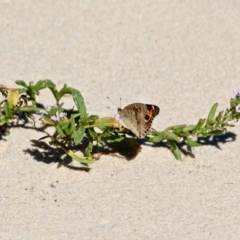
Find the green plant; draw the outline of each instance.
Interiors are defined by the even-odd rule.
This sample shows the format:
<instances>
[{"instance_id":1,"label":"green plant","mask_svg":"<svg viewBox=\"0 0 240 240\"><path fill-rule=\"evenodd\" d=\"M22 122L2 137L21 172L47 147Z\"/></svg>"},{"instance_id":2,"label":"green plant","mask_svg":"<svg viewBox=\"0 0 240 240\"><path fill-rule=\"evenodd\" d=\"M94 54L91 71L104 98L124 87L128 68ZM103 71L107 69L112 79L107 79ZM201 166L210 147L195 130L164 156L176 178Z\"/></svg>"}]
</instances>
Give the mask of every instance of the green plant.
<instances>
[{"instance_id":1,"label":"green plant","mask_svg":"<svg viewBox=\"0 0 240 240\"><path fill-rule=\"evenodd\" d=\"M83 97L79 91L66 85L66 84L58 91L55 84L50 80L40 80L35 84L31 81L28 86L24 81L19 80L15 83L21 87L13 90L0 84L0 91L5 99L0 104L0 126L3 126L14 120L16 116L22 113L33 120L33 113L40 113L42 122L46 128L52 126L55 130L53 134L42 137L41 139L49 137L50 141L49 144L56 147L60 147L67 155L83 164L89 164L93 163L95 159L94 154L94 148L104 149L112 145L113 146L121 147L121 144L127 144L138 152L139 146L134 135L127 129L122 126L120 122L113 118L109 117L100 118L96 115L89 115L86 108ZM231 122L240 118L240 94L237 93L230 103L230 108L216 114L218 104L216 103L213 105L206 119L200 119L196 125L189 125L183 124L169 127L162 131L155 131L152 135L147 137L147 141L157 144L162 141L166 142L172 151L176 159L181 160L181 150L178 145L182 142L191 148L202 145L197 141L199 137L218 136L224 134L227 128L235 126ZM48 88L55 98L55 104L44 109L38 107L37 98L41 90ZM60 101L65 94L71 95L75 104L76 109L65 109L63 102ZM76 154L71 148L72 145L80 145L85 147L82 155Z\"/></svg>"}]
</instances>

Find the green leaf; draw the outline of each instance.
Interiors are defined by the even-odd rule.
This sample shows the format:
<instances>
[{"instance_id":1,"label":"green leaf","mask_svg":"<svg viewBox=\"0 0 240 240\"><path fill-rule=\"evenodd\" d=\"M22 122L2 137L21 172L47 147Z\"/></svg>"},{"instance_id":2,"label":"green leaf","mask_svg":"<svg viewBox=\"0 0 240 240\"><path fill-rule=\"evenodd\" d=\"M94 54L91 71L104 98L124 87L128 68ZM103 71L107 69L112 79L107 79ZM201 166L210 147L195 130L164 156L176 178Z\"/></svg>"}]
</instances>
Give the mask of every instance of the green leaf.
<instances>
[{"instance_id":1,"label":"green leaf","mask_svg":"<svg viewBox=\"0 0 240 240\"><path fill-rule=\"evenodd\" d=\"M9 118L6 116L1 116L0 119L0 126L1 126L8 122Z\"/></svg>"},{"instance_id":2,"label":"green leaf","mask_svg":"<svg viewBox=\"0 0 240 240\"><path fill-rule=\"evenodd\" d=\"M93 163L95 159L92 157L86 157L80 156L72 151L66 147L65 146L61 146L64 151L71 157L75 160L81 163L86 164L91 164Z\"/></svg>"},{"instance_id":3,"label":"green leaf","mask_svg":"<svg viewBox=\"0 0 240 240\"><path fill-rule=\"evenodd\" d=\"M39 90L46 88L46 80L39 80L36 84L32 86L32 89L34 89L34 92L37 93L39 92Z\"/></svg>"},{"instance_id":4,"label":"green leaf","mask_svg":"<svg viewBox=\"0 0 240 240\"><path fill-rule=\"evenodd\" d=\"M31 113L35 112L36 113L40 111L41 109L42 111L42 108L38 108L33 106L23 106L19 108L18 111L21 112L31 112Z\"/></svg>"},{"instance_id":5,"label":"green leaf","mask_svg":"<svg viewBox=\"0 0 240 240\"><path fill-rule=\"evenodd\" d=\"M56 130L59 135L63 137L64 135L65 137L65 134L61 127L57 124L56 126Z\"/></svg>"},{"instance_id":6,"label":"green leaf","mask_svg":"<svg viewBox=\"0 0 240 240\"><path fill-rule=\"evenodd\" d=\"M84 100L81 94L78 90L74 89L72 89L72 93L73 101L74 101L77 108L80 114L80 117L84 119L85 118L87 114L86 111L86 107L84 101Z\"/></svg>"},{"instance_id":7,"label":"green leaf","mask_svg":"<svg viewBox=\"0 0 240 240\"><path fill-rule=\"evenodd\" d=\"M113 118L109 117L102 117L104 118L99 118L97 119L93 122L88 125L85 125L85 128L90 128L95 127L102 128L109 127L116 128L120 128L121 126L120 122Z\"/></svg>"},{"instance_id":8,"label":"green leaf","mask_svg":"<svg viewBox=\"0 0 240 240\"><path fill-rule=\"evenodd\" d=\"M187 145L191 147L196 147L201 146L203 145L189 138L188 137L185 141Z\"/></svg>"},{"instance_id":9,"label":"green leaf","mask_svg":"<svg viewBox=\"0 0 240 240\"><path fill-rule=\"evenodd\" d=\"M100 118L96 115L92 115L88 116L84 119L80 119L79 117L80 115L78 112L78 118L76 114L74 115L76 119L76 120L74 121L79 122L84 125L86 126L84 127L88 126L92 126L93 125L95 120L99 119Z\"/></svg>"},{"instance_id":10,"label":"green leaf","mask_svg":"<svg viewBox=\"0 0 240 240\"><path fill-rule=\"evenodd\" d=\"M208 131L207 136L219 136L223 135L224 131L222 130L215 130L213 131L209 132Z\"/></svg>"},{"instance_id":11,"label":"green leaf","mask_svg":"<svg viewBox=\"0 0 240 240\"><path fill-rule=\"evenodd\" d=\"M69 94L72 95L72 92L73 88L69 87L68 88L66 84L65 83L63 87L58 93L58 101L65 95Z\"/></svg>"},{"instance_id":12,"label":"green leaf","mask_svg":"<svg viewBox=\"0 0 240 240\"><path fill-rule=\"evenodd\" d=\"M16 84L22 86L26 88L28 87L26 83L24 83L26 82L22 80L19 80L15 81Z\"/></svg>"},{"instance_id":13,"label":"green leaf","mask_svg":"<svg viewBox=\"0 0 240 240\"><path fill-rule=\"evenodd\" d=\"M183 132L187 132L192 131L195 127L195 125L189 125L183 128Z\"/></svg>"},{"instance_id":14,"label":"green leaf","mask_svg":"<svg viewBox=\"0 0 240 240\"><path fill-rule=\"evenodd\" d=\"M164 140L166 135L166 131L161 131L163 132L156 132L154 133L154 137L152 137L148 138L149 141L154 143L158 143Z\"/></svg>"},{"instance_id":15,"label":"green leaf","mask_svg":"<svg viewBox=\"0 0 240 240\"><path fill-rule=\"evenodd\" d=\"M99 116L95 115L91 115L87 117L85 122L87 123L95 121L95 120L99 119Z\"/></svg>"},{"instance_id":16,"label":"green leaf","mask_svg":"<svg viewBox=\"0 0 240 240\"><path fill-rule=\"evenodd\" d=\"M72 135L73 139L74 139L74 143L76 144L80 143L83 139L85 131L85 129L82 125L79 129L74 131Z\"/></svg>"},{"instance_id":17,"label":"green leaf","mask_svg":"<svg viewBox=\"0 0 240 240\"><path fill-rule=\"evenodd\" d=\"M179 149L174 141L168 140L168 143L174 155L177 160L181 160L181 153Z\"/></svg>"},{"instance_id":18,"label":"green leaf","mask_svg":"<svg viewBox=\"0 0 240 240\"><path fill-rule=\"evenodd\" d=\"M55 98L58 105L59 99L60 101L59 96L59 92L57 91L56 84L55 84L50 80L46 80L45 84L46 82L46 87L51 91Z\"/></svg>"},{"instance_id":19,"label":"green leaf","mask_svg":"<svg viewBox=\"0 0 240 240\"><path fill-rule=\"evenodd\" d=\"M178 130L182 129L186 127L186 124L180 124L182 125L177 125L169 127L168 129L171 130Z\"/></svg>"},{"instance_id":20,"label":"green leaf","mask_svg":"<svg viewBox=\"0 0 240 240\"><path fill-rule=\"evenodd\" d=\"M8 119L11 119L12 117L11 107L9 102L5 102L4 106L4 110L5 114Z\"/></svg>"},{"instance_id":21,"label":"green leaf","mask_svg":"<svg viewBox=\"0 0 240 240\"><path fill-rule=\"evenodd\" d=\"M180 140L178 136L172 132L167 132L166 135L166 139L176 141L176 142L180 142Z\"/></svg>"},{"instance_id":22,"label":"green leaf","mask_svg":"<svg viewBox=\"0 0 240 240\"><path fill-rule=\"evenodd\" d=\"M214 117L216 112L217 106L218 108L218 103L215 103L212 107L209 113L207 118L206 125L210 123Z\"/></svg>"},{"instance_id":23,"label":"green leaf","mask_svg":"<svg viewBox=\"0 0 240 240\"><path fill-rule=\"evenodd\" d=\"M204 119L199 119L198 123L195 127L194 130L198 130L201 129L203 125L204 125L206 120Z\"/></svg>"},{"instance_id":24,"label":"green leaf","mask_svg":"<svg viewBox=\"0 0 240 240\"><path fill-rule=\"evenodd\" d=\"M111 135L110 137L106 138L106 141L109 143L117 142L121 142L123 140L127 138L123 135Z\"/></svg>"},{"instance_id":25,"label":"green leaf","mask_svg":"<svg viewBox=\"0 0 240 240\"><path fill-rule=\"evenodd\" d=\"M48 79L45 80L46 87L50 89L51 90L56 91L57 90L56 86L57 85L50 80Z\"/></svg>"},{"instance_id":26,"label":"green leaf","mask_svg":"<svg viewBox=\"0 0 240 240\"><path fill-rule=\"evenodd\" d=\"M187 132L183 132L182 129L178 129L180 130L175 130L174 133L175 134L180 137L187 137L191 134Z\"/></svg>"},{"instance_id":27,"label":"green leaf","mask_svg":"<svg viewBox=\"0 0 240 240\"><path fill-rule=\"evenodd\" d=\"M89 142L88 146L85 150L84 152L84 156L87 157L91 156L92 151L93 147L93 142Z\"/></svg>"},{"instance_id":28,"label":"green leaf","mask_svg":"<svg viewBox=\"0 0 240 240\"><path fill-rule=\"evenodd\" d=\"M71 115L71 118L69 120L69 124L68 133L70 134L74 132L76 127L75 122L73 117Z\"/></svg>"},{"instance_id":29,"label":"green leaf","mask_svg":"<svg viewBox=\"0 0 240 240\"><path fill-rule=\"evenodd\" d=\"M87 129L88 133L92 139L97 141L98 137L98 135L94 129L95 128L89 128Z\"/></svg>"},{"instance_id":30,"label":"green leaf","mask_svg":"<svg viewBox=\"0 0 240 240\"><path fill-rule=\"evenodd\" d=\"M113 136L114 130L112 128L105 128L101 134L100 135L100 139L108 139L112 134Z\"/></svg>"},{"instance_id":31,"label":"green leaf","mask_svg":"<svg viewBox=\"0 0 240 240\"><path fill-rule=\"evenodd\" d=\"M202 136L200 137L204 136L207 136L208 134L206 133L208 133L206 129L207 128L202 128L198 131L197 136L198 137Z\"/></svg>"},{"instance_id":32,"label":"green leaf","mask_svg":"<svg viewBox=\"0 0 240 240\"><path fill-rule=\"evenodd\" d=\"M217 116L216 119L218 121L220 121L222 118L224 114L224 111L220 111Z\"/></svg>"}]
</instances>

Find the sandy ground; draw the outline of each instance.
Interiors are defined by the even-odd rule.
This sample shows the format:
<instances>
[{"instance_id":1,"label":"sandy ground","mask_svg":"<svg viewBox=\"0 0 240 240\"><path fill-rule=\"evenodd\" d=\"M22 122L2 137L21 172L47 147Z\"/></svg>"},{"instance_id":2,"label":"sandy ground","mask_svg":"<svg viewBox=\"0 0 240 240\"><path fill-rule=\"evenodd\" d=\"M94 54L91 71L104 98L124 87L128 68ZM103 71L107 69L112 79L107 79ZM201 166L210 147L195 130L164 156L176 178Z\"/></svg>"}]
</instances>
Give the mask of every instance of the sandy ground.
<instances>
[{"instance_id":1,"label":"sandy ground","mask_svg":"<svg viewBox=\"0 0 240 240\"><path fill-rule=\"evenodd\" d=\"M109 96L118 106L121 97L123 106L133 102L153 103L161 107L161 112L152 125L159 130L175 124L196 123L199 118L206 117L213 103L219 102L219 110L227 109L233 90L240 90L240 1L193 1L189 0L177 1L172 0L122 1L19 1L3 0L0 4L0 24L1 28L0 47L1 84L16 88L14 80L36 81L40 79L50 79L56 83L59 88L65 83L80 90L84 97L89 113L101 116L113 116L118 109L105 97ZM34 129L31 124L24 127L12 127L10 135L1 140L0 185L1 189L0 200L0 239L240 239L240 191L239 140L240 124L236 122L236 127L229 129L228 133L217 141L206 141L203 147L194 149L195 159L184 157L183 161L176 161L169 149L162 147L154 147L143 145L141 153L131 161L105 155L91 166L91 171L87 172L58 166L62 153L35 141L45 134ZM44 104L53 104L52 97L48 91L44 91L39 97L39 101ZM67 96L64 100L66 104L73 104Z\"/></svg>"}]
</instances>

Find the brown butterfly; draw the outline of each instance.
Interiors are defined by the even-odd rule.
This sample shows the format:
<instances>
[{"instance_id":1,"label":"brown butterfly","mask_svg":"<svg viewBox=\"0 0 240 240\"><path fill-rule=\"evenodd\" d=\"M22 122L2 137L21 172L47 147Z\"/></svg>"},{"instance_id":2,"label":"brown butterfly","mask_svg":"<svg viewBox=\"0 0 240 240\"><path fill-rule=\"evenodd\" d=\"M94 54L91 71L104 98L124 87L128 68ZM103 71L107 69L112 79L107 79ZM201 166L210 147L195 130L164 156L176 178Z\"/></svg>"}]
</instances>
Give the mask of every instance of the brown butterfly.
<instances>
[{"instance_id":1,"label":"brown butterfly","mask_svg":"<svg viewBox=\"0 0 240 240\"><path fill-rule=\"evenodd\" d=\"M122 120L129 129L139 138L144 138L148 133L150 131L153 120L159 113L160 112L160 108L158 106L150 104L136 103L134 103L129 105L122 109L118 107L118 112Z\"/></svg>"}]
</instances>

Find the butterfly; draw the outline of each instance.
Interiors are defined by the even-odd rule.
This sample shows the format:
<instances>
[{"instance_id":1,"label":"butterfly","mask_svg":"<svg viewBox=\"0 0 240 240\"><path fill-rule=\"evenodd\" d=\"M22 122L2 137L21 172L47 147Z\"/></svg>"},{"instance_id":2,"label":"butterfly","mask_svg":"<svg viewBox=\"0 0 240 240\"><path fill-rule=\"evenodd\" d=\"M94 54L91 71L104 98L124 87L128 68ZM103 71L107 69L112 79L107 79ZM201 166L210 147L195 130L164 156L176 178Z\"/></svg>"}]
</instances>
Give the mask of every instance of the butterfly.
<instances>
[{"instance_id":1,"label":"butterfly","mask_svg":"<svg viewBox=\"0 0 240 240\"><path fill-rule=\"evenodd\" d=\"M120 117L126 126L139 138L144 138L148 133L151 129L151 126L154 119L159 113L160 112L160 108L158 106L150 104L136 103L134 103L129 105L122 109L118 107L118 112L120 116Z\"/></svg>"}]
</instances>

